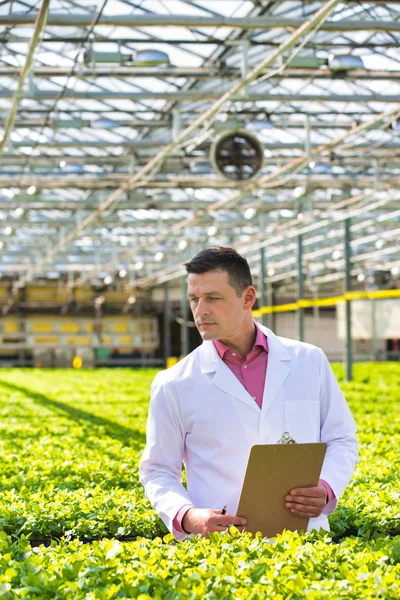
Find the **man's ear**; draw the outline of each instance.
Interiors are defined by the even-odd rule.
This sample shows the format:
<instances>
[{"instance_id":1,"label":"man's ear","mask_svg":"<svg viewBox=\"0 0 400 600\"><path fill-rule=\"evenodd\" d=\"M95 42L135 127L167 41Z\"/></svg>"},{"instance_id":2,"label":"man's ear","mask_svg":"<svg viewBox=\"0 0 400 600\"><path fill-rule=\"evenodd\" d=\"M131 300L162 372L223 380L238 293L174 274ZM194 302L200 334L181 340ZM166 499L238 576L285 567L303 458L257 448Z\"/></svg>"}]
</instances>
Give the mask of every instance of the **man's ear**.
<instances>
[{"instance_id":1,"label":"man's ear","mask_svg":"<svg viewBox=\"0 0 400 600\"><path fill-rule=\"evenodd\" d=\"M251 310L254 305L256 301L256 291L254 287L250 286L244 290L243 294L244 308L248 310Z\"/></svg>"}]
</instances>

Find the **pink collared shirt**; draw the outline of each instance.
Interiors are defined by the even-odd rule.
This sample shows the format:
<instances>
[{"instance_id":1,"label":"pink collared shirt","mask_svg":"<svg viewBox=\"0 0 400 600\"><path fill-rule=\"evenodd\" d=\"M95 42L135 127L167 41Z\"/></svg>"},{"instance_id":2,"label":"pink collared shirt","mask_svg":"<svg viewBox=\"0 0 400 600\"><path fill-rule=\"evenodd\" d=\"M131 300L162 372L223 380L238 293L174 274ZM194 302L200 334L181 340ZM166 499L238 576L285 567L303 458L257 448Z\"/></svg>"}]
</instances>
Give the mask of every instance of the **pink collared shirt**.
<instances>
[{"instance_id":1,"label":"pink collared shirt","mask_svg":"<svg viewBox=\"0 0 400 600\"><path fill-rule=\"evenodd\" d=\"M220 358L227 365L261 409L268 365L268 356L269 350L267 337L261 330L256 322L255 323L257 332L255 342L253 347L249 354L244 358L239 354L219 340L214 340L213 343ZM173 521L173 525L174 529L180 532L184 531L182 527L182 520L185 514L189 509L195 506L191 504L186 504L177 513ZM326 489L328 497L328 504L335 498L334 492L326 481L320 480Z\"/></svg>"}]
</instances>

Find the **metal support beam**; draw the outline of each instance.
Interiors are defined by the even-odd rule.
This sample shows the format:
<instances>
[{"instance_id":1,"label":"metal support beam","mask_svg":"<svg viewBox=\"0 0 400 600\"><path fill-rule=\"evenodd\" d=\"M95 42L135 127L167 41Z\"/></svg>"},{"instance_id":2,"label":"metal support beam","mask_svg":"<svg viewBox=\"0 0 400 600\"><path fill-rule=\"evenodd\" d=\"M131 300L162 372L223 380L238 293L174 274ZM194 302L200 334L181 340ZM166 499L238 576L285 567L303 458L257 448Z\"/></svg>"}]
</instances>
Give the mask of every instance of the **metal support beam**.
<instances>
[{"instance_id":1,"label":"metal support beam","mask_svg":"<svg viewBox=\"0 0 400 600\"><path fill-rule=\"evenodd\" d=\"M277 49L272 51L250 71L246 77L234 85L224 94L207 110L187 128L183 130L175 140L166 146L142 168L125 183L109 196L107 200L95 211L89 214L80 225L71 231L66 237L65 243L69 243L79 235L100 216L102 212L108 209L121 199L126 190L145 184L161 166L166 157L174 150L181 145L202 128L208 130L218 114L231 99L249 84L253 82L264 69L273 65L279 56L293 49L304 36L311 33L324 22L328 19L341 0L329 0L325 4L285 40ZM64 246L57 244L43 259L38 266L39 270L51 260Z\"/></svg>"},{"instance_id":2,"label":"metal support beam","mask_svg":"<svg viewBox=\"0 0 400 600\"><path fill-rule=\"evenodd\" d=\"M73 76L79 79L94 79L104 77L126 78L139 77L156 77L161 79L173 77L183 77L203 79L215 78L224 80L241 79L241 70L236 67L226 67L220 70L215 66L191 68L185 67L135 67L133 63L130 67L110 66L106 68L96 65L92 68L82 68ZM267 69L262 73L270 75L269 79L296 78L302 79L309 77L320 79L331 79L337 72L328 68L323 69L317 68L287 68L282 74L274 69ZM380 79L387 80L400 80L400 75L399 71L356 69L342 73L343 80L365 79L372 80ZM67 77L71 70L63 67L37 67L31 71L34 78L44 78ZM20 69L16 67L0 66L0 76L11 77L19 75ZM251 40L246 41L251 47Z\"/></svg>"},{"instance_id":3,"label":"metal support beam","mask_svg":"<svg viewBox=\"0 0 400 600\"><path fill-rule=\"evenodd\" d=\"M13 96L13 100L4 129L3 137L0 143L0 149L2 150L6 146L16 118L19 103L24 94L23 93L23 88L25 81L29 74L31 69L35 50L40 41L40 37L46 26L47 19L50 0L42 0L42 4L38 13L35 25L35 30L31 40L26 58L25 64L21 71L16 91L11 93Z\"/></svg>"},{"instance_id":4,"label":"metal support beam","mask_svg":"<svg viewBox=\"0 0 400 600\"><path fill-rule=\"evenodd\" d=\"M352 128L349 133L345 133L329 143L320 145L314 152L314 156L321 156L325 155L341 144L347 137L370 130L385 124L400 116L400 103L393 108L380 114L367 122ZM284 175L286 176L302 166L306 166L308 158L304 155L296 159L291 160L281 167L274 170L271 174L260 178L256 184L257 186L270 185ZM235 205L240 201L243 196L243 191L239 191L230 196L214 203L208 207L209 212ZM141 283L145 287L173 279L182 275L178 266L174 270L173 275L169 274L163 274L162 277L145 278ZM176 233L196 220L196 214L193 217L180 222L173 226L172 231ZM167 234L160 234L151 239L151 243L159 243L169 236L170 229ZM132 258L141 248L137 247L126 253L126 258ZM107 264L107 269L112 269L115 265ZM249 189L255 186L250 184ZM257 246L260 242L257 239Z\"/></svg>"},{"instance_id":5,"label":"metal support beam","mask_svg":"<svg viewBox=\"0 0 400 600\"><path fill-rule=\"evenodd\" d=\"M352 381L352 334L351 311L351 300L347 300L346 303L346 374L346 381ZM345 291L350 292L352 287L351 284L351 229L350 231L351 223L351 217L345 219L344 223L345 237L344 241L345 259Z\"/></svg>"},{"instance_id":6,"label":"metal support beam","mask_svg":"<svg viewBox=\"0 0 400 600\"><path fill-rule=\"evenodd\" d=\"M189 313L188 301L187 292L187 277L185 276L181 278L182 301L182 316L183 322L181 326L181 355L186 356L189 352L189 329L188 325Z\"/></svg>"},{"instance_id":7,"label":"metal support beam","mask_svg":"<svg viewBox=\"0 0 400 600\"><path fill-rule=\"evenodd\" d=\"M267 305L266 275L266 256L265 258L266 251L263 246L260 250L260 271L261 303L262 307ZM261 320L263 325L268 326L268 315L262 315Z\"/></svg>"},{"instance_id":8,"label":"metal support beam","mask_svg":"<svg viewBox=\"0 0 400 600\"><path fill-rule=\"evenodd\" d=\"M55 142L51 140L44 142L37 143L29 140L13 143L14 148L34 147L40 148L110 148L110 149L123 147L132 150L147 150L163 148L166 143L171 143L171 137L163 142L156 140L143 140L133 141L125 140L115 143L105 141L82 140L74 142ZM304 144L300 142L266 142L262 144L266 150L304 150ZM400 143L388 143L380 143L378 150L400 150ZM356 145L359 150L367 150L371 148L371 143L364 143ZM210 144L208 143L201 146L202 150L208 149ZM68 163L74 163L74 157L69 156ZM311 144L310 149L318 148L319 144ZM208 162L209 158L206 154L202 159ZM96 158L92 158L92 164L96 162Z\"/></svg>"},{"instance_id":9,"label":"metal support beam","mask_svg":"<svg viewBox=\"0 0 400 600\"><path fill-rule=\"evenodd\" d=\"M109 130L114 131L119 128L148 129L167 128L171 125L169 120L160 120L147 122L143 120L127 119L112 119L113 126L108 126L106 122L102 125L103 118L100 116L96 119L89 120L80 118L60 119L53 119L25 118L15 121L14 128L35 129L41 128L47 126L56 129L81 129L85 128L92 129L99 131ZM342 118L342 114L336 113L330 113L336 118L331 121L323 120L325 121L317 120L320 113L317 110L311 122L313 130L349 129L354 126L354 118L346 120ZM304 126L304 121L295 118L300 113L292 113L290 118L281 119L276 115L272 115L271 122L276 129L296 129L301 130ZM246 113L237 117L241 125L245 126L247 120L251 119L251 114ZM187 125L191 117L187 114L183 114L180 125ZM81 157L74 157L68 156L67 160L75 162L79 161ZM5 115L0 112L0 124ZM372 113L365 113L364 117L370 117ZM118 158L110 156L109 160L118 160ZM49 157L49 160L55 160L59 157ZM102 157L96 157L96 161L100 159ZM358 115L360 121L362 114ZM305 115L312 119L311 115ZM33 156L30 160L37 158ZM121 157L122 162L125 157Z\"/></svg>"},{"instance_id":10,"label":"metal support beam","mask_svg":"<svg viewBox=\"0 0 400 600\"><path fill-rule=\"evenodd\" d=\"M398 94L378 94L374 93L366 94L291 94L260 92L255 92L244 94L240 94L241 86L239 90L232 93L228 92L223 104L228 101L265 102L273 102L290 103L294 102L341 103L357 102L362 103L371 102L396 103L400 100ZM150 91L132 92L115 92L111 91L79 92L68 88L62 98L73 100L130 100L134 102L145 100L166 100L172 102L203 102L219 100L221 94L218 90L207 89L167 92L154 92ZM59 95L59 91L47 90L40 90L32 94L28 92L22 95L24 99L37 101L56 100ZM14 93L10 90L0 89L0 98L12 98ZM215 114L221 111L219 107Z\"/></svg>"},{"instance_id":11,"label":"metal support beam","mask_svg":"<svg viewBox=\"0 0 400 600\"><path fill-rule=\"evenodd\" d=\"M164 288L164 354L165 366L166 368L168 359L171 355L171 334L170 330L171 314L171 310L169 294L169 283L165 281Z\"/></svg>"},{"instance_id":12,"label":"metal support beam","mask_svg":"<svg viewBox=\"0 0 400 600\"><path fill-rule=\"evenodd\" d=\"M297 240L297 271L298 293L298 300L303 299L304 295L304 287L303 264L303 234L299 234ZM300 341L304 341L304 308L299 308L297 312L298 314L298 337Z\"/></svg>"},{"instance_id":13,"label":"metal support beam","mask_svg":"<svg viewBox=\"0 0 400 600\"><path fill-rule=\"evenodd\" d=\"M304 19L266 16L246 17L231 17L217 16L207 17L192 15L185 15L167 14L163 15L151 13L141 14L133 10L131 14L102 15L96 23L100 26L132 28L151 27L184 27L214 28L219 27L246 30L299 29L307 23ZM382 31L400 31L400 22L392 20L352 19L346 19L320 23L318 28L322 31L340 32L369 31L373 32ZM58 13L49 13L48 26L65 27L89 27L96 17L95 13L84 14ZM0 26L28 26L34 23L37 13L32 11L28 13L13 13L0 16Z\"/></svg>"}]
</instances>

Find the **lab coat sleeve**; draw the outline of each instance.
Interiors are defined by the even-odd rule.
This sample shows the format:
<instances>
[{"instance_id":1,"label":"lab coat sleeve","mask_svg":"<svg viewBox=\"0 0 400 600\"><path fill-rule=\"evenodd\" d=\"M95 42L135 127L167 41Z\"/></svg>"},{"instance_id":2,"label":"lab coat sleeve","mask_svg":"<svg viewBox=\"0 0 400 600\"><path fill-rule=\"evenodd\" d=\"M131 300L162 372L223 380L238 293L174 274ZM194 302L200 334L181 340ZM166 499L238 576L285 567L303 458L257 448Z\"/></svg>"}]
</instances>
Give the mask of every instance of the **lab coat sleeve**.
<instances>
[{"instance_id":1,"label":"lab coat sleeve","mask_svg":"<svg viewBox=\"0 0 400 600\"><path fill-rule=\"evenodd\" d=\"M147 425L147 433L146 445L139 468L139 479L145 490L145 495L168 528L174 534L176 539L183 539L187 536L173 528L173 519L184 504L194 504L182 484L182 462L184 451L185 433L180 414L178 403L170 382L163 380L165 373L161 373L156 376L151 387L150 404Z\"/></svg>"},{"instance_id":2,"label":"lab coat sleeve","mask_svg":"<svg viewBox=\"0 0 400 600\"><path fill-rule=\"evenodd\" d=\"M333 512L339 499L349 482L359 458L355 423L345 399L325 354L320 349L319 364L320 373L321 441L327 443L327 449L321 473L320 478L329 483L335 495L334 499L325 506L324 514L329 514Z\"/></svg>"}]
</instances>

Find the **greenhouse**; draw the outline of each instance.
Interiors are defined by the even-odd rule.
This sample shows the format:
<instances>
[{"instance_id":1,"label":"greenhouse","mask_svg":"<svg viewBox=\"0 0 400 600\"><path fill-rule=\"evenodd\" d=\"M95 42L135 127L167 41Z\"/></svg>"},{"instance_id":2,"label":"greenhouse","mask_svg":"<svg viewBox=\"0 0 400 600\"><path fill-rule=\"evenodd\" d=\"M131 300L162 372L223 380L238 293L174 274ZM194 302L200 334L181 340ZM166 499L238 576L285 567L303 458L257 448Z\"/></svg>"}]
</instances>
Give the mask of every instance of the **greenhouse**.
<instances>
[{"instance_id":1,"label":"greenhouse","mask_svg":"<svg viewBox=\"0 0 400 600\"><path fill-rule=\"evenodd\" d=\"M5 598L112 599L249 599L400 598L399 425L400 379L400 5L399 1L195 0L10 0L0 2L0 367L1 411L0 596ZM274 535L240 526L239 495L251 447L283 444L286 433L299 444L275 451L299 454L304 444L324 444L325 460L311 481L292 485L323 489L323 509L284 505L302 519L303 527L282 526ZM209 510L206 530L192 524ZM288 474L284 470L273 475L278 486ZM220 476L206 499L212 480L213 468ZM261 506L276 525L278 516ZM257 488L249 499L256 506Z\"/></svg>"}]
</instances>

